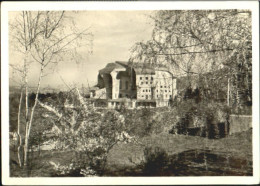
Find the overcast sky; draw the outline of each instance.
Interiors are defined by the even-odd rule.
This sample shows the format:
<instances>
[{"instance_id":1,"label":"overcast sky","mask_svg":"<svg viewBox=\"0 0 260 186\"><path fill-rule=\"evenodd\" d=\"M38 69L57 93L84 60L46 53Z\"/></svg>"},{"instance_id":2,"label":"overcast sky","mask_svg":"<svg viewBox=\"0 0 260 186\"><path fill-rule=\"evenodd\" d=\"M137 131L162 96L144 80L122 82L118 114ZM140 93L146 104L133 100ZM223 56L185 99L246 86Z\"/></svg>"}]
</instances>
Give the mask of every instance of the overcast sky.
<instances>
[{"instance_id":1,"label":"overcast sky","mask_svg":"<svg viewBox=\"0 0 260 186\"><path fill-rule=\"evenodd\" d=\"M60 75L68 84L75 83L81 85L87 86L87 82L89 81L90 85L94 85L97 80L98 70L105 67L107 63L118 61L128 61L130 54L130 49L136 42L148 40L151 36L153 27L151 19L147 16L152 13L149 11L81 11L83 12L75 13L69 12L69 14L73 16L76 24L81 28L91 27L92 33L94 34L93 47L93 54L90 55L87 48L81 50L81 55L85 58L79 65L72 62L65 61L59 64L56 70L58 73L56 72L45 77L42 82L42 87L51 86L55 86L63 84ZM20 58L14 51L10 51L10 63L14 63L18 62ZM30 83L35 85L38 74L36 70L29 77ZM11 20L15 14L9 14ZM13 76L11 72L9 76Z\"/></svg>"}]
</instances>

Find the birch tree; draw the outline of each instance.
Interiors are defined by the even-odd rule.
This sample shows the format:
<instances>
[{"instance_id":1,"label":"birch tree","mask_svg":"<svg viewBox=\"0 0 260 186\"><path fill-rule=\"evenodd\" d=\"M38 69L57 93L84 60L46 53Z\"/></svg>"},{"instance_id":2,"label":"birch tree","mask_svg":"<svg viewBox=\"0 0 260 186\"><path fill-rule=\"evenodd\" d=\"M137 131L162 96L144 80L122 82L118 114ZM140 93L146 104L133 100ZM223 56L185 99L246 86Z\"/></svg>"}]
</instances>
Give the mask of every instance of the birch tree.
<instances>
[{"instance_id":1,"label":"birch tree","mask_svg":"<svg viewBox=\"0 0 260 186\"><path fill-rule=\"evenodd\" d=\"M33 120L38 101L38 97L40 90L43 77L50 73L50 68L54 68L59 63L69 58L73 59L73 61L76 61L78 57L78 48L86 45L90 45L92 40L92 35L89 28L81 30L77 29L72 17L67 16L64 11L40 11L36 12L28 11L24 11L19 13L15 20L10 23L10 37L11 43L18 52L23 56L22 64L12 65L13 69L17 71L22 75L21 96L18 117L18 133L19 139L18 154L18 158L20 166L26 166L28 162L28 144L30 136L31 128L34 125ZM31 72L32 64L37 67L39 73L36 88L36 95L31 107L29 107L29 102L28 98L30 89L29 74ZM20 130L21 126L20 120L21 114L22 91L25 91L25 131L22 135ZM21 158L23 153L23 162Z\"/></svg>"},{"instance_id":2,"label":"birch tree","mask_svg":"<svg viewBox=\"0 0 260 186\"><path fill-rule=\"evenodd\" d=\"M249 100L251 100L251 74L252 43L251 16L251 12L247 10L178 10L174 11L170 10L156 11L151 17L155 25L152 34L151 39L146 42L140 42L135 44L132 49L132 55L129 61L139 61L152 64L163 64L171 67L174 73L180 76L188 76L191 80L193 75L200 76L208 72L217 71L226 67L229 69L229 73L225 74L226 78L232 78L232 82L240 81L242 75L243 76L247 94ZM242 87L238 86L235 82L233 88L236 88L236 103L240 103ZM206 84L209 84L208 79L204 79ZM242 71L247 73L244 78Z\"/></svg>"}]
</instances>

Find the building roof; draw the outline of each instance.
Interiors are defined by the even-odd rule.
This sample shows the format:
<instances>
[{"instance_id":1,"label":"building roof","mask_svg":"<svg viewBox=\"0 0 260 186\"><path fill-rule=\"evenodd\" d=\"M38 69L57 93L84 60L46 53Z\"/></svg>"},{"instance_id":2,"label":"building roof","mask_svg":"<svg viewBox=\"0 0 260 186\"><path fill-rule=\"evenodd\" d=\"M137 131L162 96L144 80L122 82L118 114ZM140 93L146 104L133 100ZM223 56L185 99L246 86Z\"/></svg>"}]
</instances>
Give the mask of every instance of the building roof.
<instances>
[{"instance_id":1,"label":"building roof","mask_svg":"<svg viewBox=\"0 0 260 186\"><path fill-rule=\"evenodd\" d=\"M149 74L154 75L155 73L155 71L166 71L170 73L167 67L166 67L162 65L158 65L143 63L135 63L124 61L117 61L114 63L108 63L105 68L102 69L98 72L101 74L109 74L115 69L120 69L125 68L125 69L129 68L133 68L135 72L137 75L144 74Z\"/></svg>"},{"instance_id":2,"label":"building roof","mask_svg":"<svg viewBox=\"0 0 260 186\"><path fill-rule=\"evenodd\" d=\"M134 69L136 74L138 75L143 74L149 74L154 75L155 73L155 69L153 69L145 67L133 67L133 69Z\"/></svg>"},{"instance_id":3,"label":"building roof","mask_svg":"<svg viewBox=\"0 0 260 186\"><path fill-rule=\"evenodd\" d=\"M123 61L117 61L114 63L116 63L122 66L127 67L129 66L129 62Z\"/></svg>"},{"instance_id":4,"label":"building roof","mask_svg":"<svg viewBox=\"0 0 260 186\"><path fill-rule=\"evenodd\" d=\"M151 64L145 63L141 63L133 62L135 63L123 61L117 61L115 62L125 67L132 68L134 69L136 74L138 75L143 74L155 74L155 71L158 70L164 71L168 71L168 69L164 66L160 65L162 66Z\"/></svg>"},{"instance_id":5,"label":"building roof","mask_svg":"<svg viewBox=\"0 0 260 186\"><path fill-rule=\"evenodd\" d=\"M108 63L105 68L104 68L100 70L99 71L100 74L109 74L115 69L119 69L124 68L126 67L122 65L117 63Z\"/></svg>"}]
</instances>

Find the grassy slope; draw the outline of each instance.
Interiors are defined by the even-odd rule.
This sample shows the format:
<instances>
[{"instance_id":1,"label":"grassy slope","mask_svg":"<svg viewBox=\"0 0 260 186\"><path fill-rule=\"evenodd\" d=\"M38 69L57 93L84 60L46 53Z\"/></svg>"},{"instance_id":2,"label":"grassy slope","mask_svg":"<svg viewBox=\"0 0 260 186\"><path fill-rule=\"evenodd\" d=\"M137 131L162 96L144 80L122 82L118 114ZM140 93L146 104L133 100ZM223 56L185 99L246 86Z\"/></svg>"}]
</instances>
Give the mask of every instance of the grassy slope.
<instances>
[{"instance_id":1,"label":"grassy slope","mask_svg":"<svg viewBox=\"0 0 260 186\"><path fill-rule=\"evenodd\" d=\"M244 132L235 134L222 139L208 139L200 137L194 136L176 135L161 133L163 134L155 135L151 136L140 139L140 144L119 144L112 149L109 155L108 164L109 167L117 167L132 166L136 163L139 164L143 157L143 150L146 146L159 147L164 148L170 155L179 153L187 150L196 149L207 149L211 150L215 153L227 153L231 155L252 161L252 131L251 130ZM133 162L129 161L129 157Z\"/></svg>"},{"instance_id":2,"label":"grassy slope","mask_svg":"<svg viewBox=\"0 0 260 186\"><path fill-rule=\"evenodd\" d=\"M138 140L138 143L123 144L119 144L114 147L110 152L108 158L108 168L111 170L121 169L126 167L133 166L141 161L143 157L143 151L145 147L150 146L154 147L158 146L165 149L169 154L173 154L193 149L207 149L211 150L216 153L227 153L247 160L252 161L252 130L232 135L222 139L214 140L195 136L175 135L163 133L142 138ZM62 164L68 164L73 156L73 152L58 152L42 151L40 156L38 158L35 153L35 157L33 166L30 176L44 177L45 176L49 177L53 171L51 165L50 167L49 161L58 162ZM18 169L11 165L11 176L27 176L26 172ZM17 155L11 151L11 161L17 161ZM128 159L132 159L132 162Z\"/></svg>"}]
</instances>

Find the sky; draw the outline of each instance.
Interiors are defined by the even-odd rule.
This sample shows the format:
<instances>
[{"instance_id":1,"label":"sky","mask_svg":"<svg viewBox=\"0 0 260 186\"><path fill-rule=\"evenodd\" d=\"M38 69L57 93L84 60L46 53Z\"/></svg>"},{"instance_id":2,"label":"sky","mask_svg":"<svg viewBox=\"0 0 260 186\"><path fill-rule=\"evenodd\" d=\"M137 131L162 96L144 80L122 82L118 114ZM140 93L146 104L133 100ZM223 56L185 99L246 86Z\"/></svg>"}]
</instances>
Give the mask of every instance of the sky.
<instances>
[{"instance_id":1,"label":"sky","mask_svg":"<svg viewBox=\"0 0 260 186\"><path fill-rule=\"evenodd\" d=\"M90 48L80 48L80 54L83 59L79 64L69 61L63 61L54 69L54 73L51 73L43 78L41 86L46 88L47 86L54 87L63 86L64 84L62 78L66 84L76 84L79 86L89 86L87 85L94 86L97 80L98 71L106 66L107 63L118 61L127 61L130 56L130 48L137 42L149 40L152 34L153 24L149 16L153 12L149 11L82 11L80 12L67 12L74 20L78 28L82 29L90 27L91 31L94 35L93 44L93 53L89 54ZM21 62L21 57L18 53L11 49L9 50L9 64L15 64ZM38 78L38 67L34 65L29 77L29 82L31 86L35 86ZM10 85L15 84L14 81L17 77L10 71ZM14 13L9 13L9 20L12 20L17 15Z\"/></svg>"}]
</instances>

